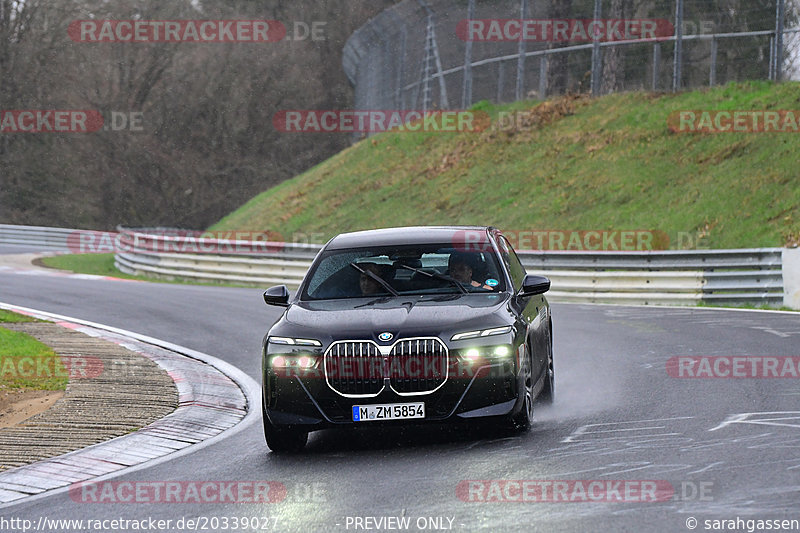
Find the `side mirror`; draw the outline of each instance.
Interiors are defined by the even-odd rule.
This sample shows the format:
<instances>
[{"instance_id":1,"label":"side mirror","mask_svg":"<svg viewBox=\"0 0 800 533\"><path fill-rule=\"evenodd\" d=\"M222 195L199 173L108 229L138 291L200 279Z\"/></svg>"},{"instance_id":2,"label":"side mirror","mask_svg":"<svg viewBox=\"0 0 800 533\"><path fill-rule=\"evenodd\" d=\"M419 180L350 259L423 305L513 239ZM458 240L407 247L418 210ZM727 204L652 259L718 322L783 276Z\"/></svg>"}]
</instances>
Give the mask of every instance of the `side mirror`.
<instances>
[{"instance_id":1,"label":"side mirror","mask_svg":"<svg viewBox=\"0 0 800 533\"><path fill-rule=\"evenodd\" d=\"M264 300L267 305L272 305L277 306L288 307L289 293L288 288L284 285L280 285L269 288L265 291L263 295Z\"/></svg>"},{"instance_id":2,"label":"side mirror","mask_svg":"<svg viewBox=\"0 0 800 533\"><path fill-rule=\"evenodd\" d=\"M522 287L518 294L524 297L537 295L546 293L550 288L551 282L547 277L530 274L527 274L523 280Z\"/></svg>"}]
</instances>

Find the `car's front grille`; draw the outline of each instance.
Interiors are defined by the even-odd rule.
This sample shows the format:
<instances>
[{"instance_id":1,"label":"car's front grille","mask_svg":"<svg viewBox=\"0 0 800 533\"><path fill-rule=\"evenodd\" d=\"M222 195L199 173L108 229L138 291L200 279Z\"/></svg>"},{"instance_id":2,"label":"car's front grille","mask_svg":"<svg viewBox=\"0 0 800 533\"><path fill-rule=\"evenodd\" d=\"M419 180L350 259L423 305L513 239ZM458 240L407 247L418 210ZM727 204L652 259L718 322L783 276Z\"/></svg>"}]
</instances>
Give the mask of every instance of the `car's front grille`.
<instances>
[{"instance_id":1,"label":"car's front grille","mask_svg":"<svg viewBox=\"0 0 800 533\"><path fill-rule=\"evenodd\" d=\"M397 393L416 393L432 391L441 385L447 379L447 371L448 357L446 348L439 339L424 339L402 340L393 345L390 366L390 380L391 386Z\"/></svg>"},{"instance_id":2,"label":"car's front grille","mask_svg":"<svg viewBox=\"0 0 800 533\"><path fill-rule=\"evenodd\" d=\"M335 391L348 395L377 395L383 387L383 359L376 344L369 341L343 341L332 344L326 352L324 360L326 380Z\"/></svg>"},{"instance_id":3,"label":"car's front grille","mask_svg":"<svg viewBox=\"0 0 800 533\"><path fill-rule=\"evenodd\" d=\"M402 395L424 394L434 391L446 381L448 374L448 350L439 338L401 339L390 347L380 347L372 341L337 341L329 346L324 355L325 378L328 384L333 390L345 396L362 397L377 396L383 389L388 378L390 388Z\"/></svg>"}]
</instances>

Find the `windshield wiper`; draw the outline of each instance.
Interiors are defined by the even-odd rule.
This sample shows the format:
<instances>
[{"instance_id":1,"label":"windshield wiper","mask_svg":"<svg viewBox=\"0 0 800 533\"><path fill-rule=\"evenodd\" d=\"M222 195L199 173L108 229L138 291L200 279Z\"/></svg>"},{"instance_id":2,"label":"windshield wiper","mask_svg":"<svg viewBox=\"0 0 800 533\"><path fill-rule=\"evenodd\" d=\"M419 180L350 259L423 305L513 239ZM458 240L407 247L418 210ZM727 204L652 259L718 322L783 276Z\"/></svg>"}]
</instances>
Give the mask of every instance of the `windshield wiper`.
<instances>
[{"instance_id":1,"label":"windshield wiper","mask_svg":"<svg viewBox=\"0 0 800 533\"><path fill-rule=\"evenodd\" d=\"M392 297L388 296L384 296L377 298L363 304L358 304L360 305L355 306L355 308L359 308L372 306L390 301Z\"/></svg>"},{"instance_id":2,"label":"windshield wiper","mask_svg":"<svg viewBox=\"0 0 800 533\"><path fill-rule=\"evenodd\" d=\"M361 273L366 275L378 283L389 292L394 296L399 296L401 295L384 280L369 270L363 269L353 262L350 263L350 265Z\"/></svg>"},{"instance_id":3,"label":"windshield wiper","mask_svg":"<svg viewBox=\"0 0 800 533\"><path fill-rule=\"evenodd\" d=\"M468 292L463 286L461 282L449 276L443 274L426 272L426 271L412 267L407 265L401 264L399 267L413 271L431 278L438 279L450 282L458 288L463 294L467 294Z\"/></svg>"}]
</instances>

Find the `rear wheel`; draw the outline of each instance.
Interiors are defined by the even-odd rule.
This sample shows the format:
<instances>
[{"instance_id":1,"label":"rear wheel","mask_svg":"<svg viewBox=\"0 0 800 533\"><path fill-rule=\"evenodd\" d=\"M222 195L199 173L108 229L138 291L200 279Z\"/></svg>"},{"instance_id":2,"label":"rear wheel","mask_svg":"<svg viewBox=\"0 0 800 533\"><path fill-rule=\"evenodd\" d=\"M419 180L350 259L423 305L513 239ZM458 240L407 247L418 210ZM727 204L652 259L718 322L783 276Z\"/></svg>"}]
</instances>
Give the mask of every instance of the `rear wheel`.
<instances>
[{"instance_id":1,"label":"rear wheel","mask_svg":"<svg viewBox=\"0 0 800 533\"><path fill-rule=\"evenodd\" d=\"M301 429L290 427L275 427L268 419L265 412L262 409L262 419L265 439L268 446L274 453L297 453L303 450L307 442L308 436L308 432Z\"/></svg>"}]
</instances>

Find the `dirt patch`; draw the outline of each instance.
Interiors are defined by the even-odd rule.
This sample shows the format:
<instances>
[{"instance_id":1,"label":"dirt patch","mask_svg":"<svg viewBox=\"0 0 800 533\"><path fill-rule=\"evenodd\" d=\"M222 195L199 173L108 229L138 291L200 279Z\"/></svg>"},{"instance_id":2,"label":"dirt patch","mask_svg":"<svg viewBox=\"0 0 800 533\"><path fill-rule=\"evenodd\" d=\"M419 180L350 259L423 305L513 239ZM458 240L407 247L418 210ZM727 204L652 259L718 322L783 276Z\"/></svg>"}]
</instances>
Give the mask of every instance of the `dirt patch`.
<instances>
[{"instance_id":1,"label":"dirt patch","mask_svg":"<svg viewBox=\"0 0 800 533\"><path fill-rule=\"evenodd\" d=\"M4 428L11 427L29 418L45 411L63 397L64 391L43 391L23 389L21 390L0 390L0 428Z\"/></svg>"}]
</instances>

